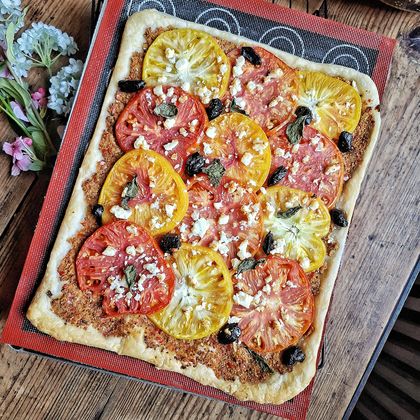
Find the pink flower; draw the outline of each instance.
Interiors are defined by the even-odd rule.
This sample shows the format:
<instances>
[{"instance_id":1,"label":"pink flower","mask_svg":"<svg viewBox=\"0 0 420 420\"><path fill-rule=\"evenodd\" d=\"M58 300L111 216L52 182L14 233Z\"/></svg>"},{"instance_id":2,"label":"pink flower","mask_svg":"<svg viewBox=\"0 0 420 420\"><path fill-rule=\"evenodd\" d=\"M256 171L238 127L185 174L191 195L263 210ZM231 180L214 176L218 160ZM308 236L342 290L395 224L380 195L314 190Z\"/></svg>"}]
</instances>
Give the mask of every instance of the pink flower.
<instances>
[{"instance_id":1,"label":"pink flower","mask_svg":"<svg viewBox=\"0 0 420 420\"><path fill-rule=\"evenodd\" d=\"M12 101L11 100L10 104L13 112L17 118L25 122L29 122L29 121L22 107L18 102Z\"/></svg>"},{"instance_id":2,"label":"pink flower","mask_svg":"<svg viewBox=\"0 0 420 420\"><path fill-rule=\"evenodd\" d=\"M17 137L13 143L4 142L3 147L3 151L8 155L12 156L13 162L11 173L12 176L16 176L20 174L21 171L27 171L29 170L33 160L32 158L33 154L31 146L32 146L32 139L25 137Z\"/></svg>"},{"instance_id":3,"label":"pink flower","mask_svg":"<svg viewBox=\"0 0 420 420\"><path fill-rule=\"evenodd\" d=\"M47 103L46 90L42 87L41 86L38 90L31 94L32 100L34 105L36 109L43 108L47 107Z\"/></svg>"}]
</instances>

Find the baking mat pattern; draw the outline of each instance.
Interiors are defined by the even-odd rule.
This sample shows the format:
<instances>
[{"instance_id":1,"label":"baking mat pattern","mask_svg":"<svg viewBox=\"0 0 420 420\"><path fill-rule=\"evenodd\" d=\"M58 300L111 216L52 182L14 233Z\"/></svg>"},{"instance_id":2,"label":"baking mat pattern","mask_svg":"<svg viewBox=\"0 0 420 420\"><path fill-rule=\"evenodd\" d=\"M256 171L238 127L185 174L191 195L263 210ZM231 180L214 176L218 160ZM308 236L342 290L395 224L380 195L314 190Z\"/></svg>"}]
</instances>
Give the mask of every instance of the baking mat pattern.
<instances>
[{"instance_id":1,"label":"baking mat pattern","mask_svg":"<svg viewBox=\"0 0 420 420\"><path fill-rule=\"evenodd\" d=\"M44 272L50 251L54 242L70 196L86 148L95 128L110 75L118 53L119 43L126 19L131 14L147 8L154 8L184 19L208 25L256 40L314 61L340 64L349 66L372 76L382 94L385 83L395 41L370 33L295 11L283 8L261 0L248 1L240 0L221 1L181 0L111 0L105 3L91 48L83 77L38 223L7 323L3 332L2 340L11 344L102 369L218 399L280 416L299 420L305 418L309 403L312 384L294 399L279 406L267 404L263 405L250 402L242 402L213 388L203 386L181 375L171 372L160 371L144 362L97 349L75 344L59 342L36 330L25 318L26 309Z\"/></svg>"}]
</instances>

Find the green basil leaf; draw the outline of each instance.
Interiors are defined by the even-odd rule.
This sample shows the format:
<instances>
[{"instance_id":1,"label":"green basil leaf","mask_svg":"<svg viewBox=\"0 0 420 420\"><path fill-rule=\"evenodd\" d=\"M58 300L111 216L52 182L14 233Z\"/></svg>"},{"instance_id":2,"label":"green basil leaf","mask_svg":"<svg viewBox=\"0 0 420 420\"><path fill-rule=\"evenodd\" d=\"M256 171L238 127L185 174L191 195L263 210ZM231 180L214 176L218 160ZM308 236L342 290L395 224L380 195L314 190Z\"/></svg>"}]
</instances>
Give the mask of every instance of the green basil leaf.
<instances>
[{"instance_id":1,"label":"green basil leaf","mask_svg":"<svg viewBox=\"0 0 420 420\"><path fill-rule=\"evenodd\" d=\"M302 137L303 133L303 129L305 125L305 121L307 117L306 115L301 115L293 122L288 125L286 129L286 134L288 139L291 144L294 144L299 143Z\"/></svg>"},{"instance_id":2,"label":"green basil leaf","mask_svg":"<svg viewBox=\"0 0 420 420\"><path fill-rule=\"evenodd\" d=\"M241 261L237 268L237 274L243 273L244 272L255 268L257 264L255 258L251 257L249 258L247 258Z\"/></svg>"},{"instance_id":3,"label":"green basil leaf","mask_svg":"<svg viewBox=\"0 0 420 420\"><path fill-rule=\"evenodd\" d=\"M219 159L214 159L207 167L203 168L202 172L208 175L210 181L213 186L218 186L225 172L225 169Z\"/></svg>"},{"instance_id":4,"label":"green basil leaf","mask_svg":"<svg viewBox=\"0 0 420 420\"><path fill-rule=\"evenodd\" d=\"M154 109L154 114L165 118L170 118L175 117L178 113L178 111L177 107L173 104L169 103L161 103L163 104L157 105Z\"/></svg>"},{"instance_id":5,"label":"green basil leaf","mask_svg":"<svg viewBox=\"0 0 420 420\"><path fill-rule=\"evenodd\" d=\"M267 373L273 374L274 370L269 366L264 358L246 346L244 346L253 359L257 364L261 370L262 372Z\"/></svg>"},{"instance_id":6,"label":"green basil leaf","mask_svg":"<svg viewBox=\"0 0 420 420\"><path fill-rule=\"evenodd\" d=\"M297 206L295 207L294 207L282 212L282 211L277 212L276 217L285 219L289 218L298 212L302 207L301 206Z\"/></svg>"},{"instance_id":7,"label":"green basil leaf","mask_svg":"<svg viewBox=\"0 0 420 420\"><path fill-rule=\"evenodd\" d=\"M136 279L137 274L136 269L133 265L129 265L124 268L124 272L127 284L129 284L128 285L130 289L133 285Z\"/></svg>"}]
</instances>

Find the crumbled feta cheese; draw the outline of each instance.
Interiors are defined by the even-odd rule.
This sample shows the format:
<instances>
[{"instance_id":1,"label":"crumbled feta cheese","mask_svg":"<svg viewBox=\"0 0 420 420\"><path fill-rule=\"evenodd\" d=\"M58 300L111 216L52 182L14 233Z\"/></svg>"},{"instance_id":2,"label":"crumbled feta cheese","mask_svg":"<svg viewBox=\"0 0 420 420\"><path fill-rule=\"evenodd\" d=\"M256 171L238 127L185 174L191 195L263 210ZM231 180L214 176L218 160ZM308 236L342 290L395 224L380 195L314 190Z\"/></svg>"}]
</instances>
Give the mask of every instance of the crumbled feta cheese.
<instances>
[{"instance_id":1,"label":"crumbled feta cheese","mask_svg":"<svg viewBox=\"0 0 420 420\"><path fill-rule=\"evenodd\" d=\"M310 266L310 261L308 257L305 257L303 258L299 261L301 266L304 270L308 269Z\"/></svg>"},{"instance_id":2,"label":"crumbled feta cheese","mask_svg":"<svg viewBox=\"0 0 420 420\"><path fill-rule=\"evenodd\" d=\"M179 130L179 132L183 137L187 137L188 135L188 131L183 127L182 126Z\"/></svg>"},{"instance_id":3,"label":"crumbled feta cheese","mask_svg":"<svg viewBox=\"0 0 420 420\"><path fill-rule=\"evenodd\" d=\"M243 110L245 109L247 104L244 98L238 97L239 98L235 98L235 102L237 106Z\"/></svg>"},{"instance_id":4,"label":"crumbled feta cheese","mask_svg":"<svg viewBox=\"0 0 420 420\"><path fill-rule=\"evenodd\" d=\"M242 291L240 291L232 297L234 302L235 303L246 308L248 308L250 307L253 300L253 296L247 294Z\"/></svg>"},{"instance_id":5,"label":"crumbled feta cheese","mask_svg":"<svg viewBox=\"0 0 420 420\"><path fill-rule=\"evenodd\" d=\"M297 153L299 149L300 146L299 143L297 143L293 145L292 149L292 153Z\"/></svg>"},{"instance_id":6,"label":"crumbled feta cheese","mask_svg":"<svg viewBox=\"0 0 420 420\"><path fill-rule=\"evenodd\" d=\"M171 60L175 58L175 50L171 48L169 48L169 47L165 49L165 57L169 60Z\"/></svg>"},{"instance_id":7,"label":"crumbled feta cheese","mask_svg":"<svg viewBox=\"0 0 420 420\"><path fill-rule=\"evenodd\" d=\"M252 256L251 255L247 250L248 244L248 240L243 240L239 246L239 250L237 254L238 258L242 260L243 260Z\"/></svg>"},{"instance_id":8,"label":"crumbled feta cheese","mask_svg":"<svg viewBox=\"0 0 420 420\"><path fill-rule=\"evenodd\" d=\"M138 235L138 231L137 227L133 226L134 225L130 225L126 227L126 230L130 233L135 234L133 235Z\"/></svg>"},{"instance_id":9,"label":"crumbled feta cheese","mask_svg":"<svg viewBox=\"0 0 420 420\"><path fill-rule=\"evenodd\" d=\"M256 86L255 82L251 80L251 82L250 80L247 84L247 89L252 92L256 87Z\"/></svg>"},{"instance_id":10,"label":"crumbled feta cheese","mask_svg":"<svg viewBox=\"0 0 420 420\"><path fill-rule=\"evenodd\" d=\"M210 144L210 143L203 142L203 152L205 155L209 155L212 154L213 150Z\"/></svg>"},{"instance_id":11,"label":"crumbled feta cheese","mask_svg":"<svg viewBox=\"0 0 420 420\"><path fill-rule=\"evenodd\" d=\"M210 222L203 218L199 218L198 220L194 222L192 229L192 234L201 238L203 238L210 226Z\"/></svg>"},{"instance_id":12,"label":"crumbled feta cheese","mask_svg":"<svg viewBox=\"0 0 420 420\"><path fill-rule=\"evenodd\" d=\"M163 146L166 151L168 151L172 150L178 146L179 142L178 140L174 140L172 141L168 143L167 143Z\"/></svg>"},{"instance_id":13,"label":"crumbled feta cheese","mask_svg":"<svg viewBox=\"0 0 420 420\"><path fill-rule=\"evenodd\" d=\"M136 250L134 246L132 245L129 246L125 248L127 249L125 250L128 255L135 256L136 254Z\"/></svg>"},{"instance_id":14,"label":"crumbled feta cheese","mask_svg":"<svg viewBox=\"0 0 420 420\"><path fill-rule=\"evenodd\" d=\"M317 210L319 207L319 202L317 200L313 200L311 204L309 206L310 210Z\"/></svg>"},{"instance_id":15,"label":"crumbled feta cheese","mask_svg":"<svg viewBox=\"0 0 420 420\"><path fill-rule=\"evenodd\" d=\"M241 160L242 163L246 166L250 165L251 161L252 163L253 155L251 153L247 152L246 153L242 155Z\"/></svg>"},{"instance_id":16,"label":"crumbled feta cheese","mask_svg":"<svg viewBox=\"0 0 420 420\"><path fill-rule=\"evenodd\" d=\"M272 251L269 253L274 254L283 254L285 250L286 244L285 240L281 238L276 240L275 239L273 246L274 244L274 247Z\"/></svg>"},{"instance_id":17,"label":"crumbled feta cheese","mask_svg":"<svg viewBox=\"0 0 420 420\"><path fill-rule=\"evenodd\" d=\"M169 118L165 119L165 120L163 124L166 129L170 129L174 127L176 122L176 117L172 117L174 118Z\"/></svg>"},{"instance_id":18,"label":"crumbled feta cheese","mask_svg":"<svg viewBox=\"0 0 420 420\"><path fill-rule=\"evenodd\" d=\"M292 174L296 174L298 172L299 168L300 164L299 166L299 162L295 161L294 160L291 170Z\"/></svg>"},{"instance_id":19,"label":"crumbled feta cheese","mask_svg":"<svg viewBox=\"0 0 420 420\"><path fill-rule=\"evenodd\" d=\"M131 208L127 210L117 205L115 205L111 207L110 212L112 214L117 218L120 219L127 219L131 216L132 212Z\"/></svg>"},{"instance_id":20,"label":"crumbled feta cheese","mask_svg":"<svg viewBox=\"0 0 420 420\"><path fill-rule=\"evenodd\" d=\"M190 83L188 82L183 82L181 85L181 89L185 91L189 91L191 86L190 87Z\"/></svg>"},{"instance_id":21,"label":"crumbled feta cheese","mask_svg":"<svg viewBox=\"0 0 420 420\"><path fill-rule=\"evenodd\" d=\"M158 85L154 87L153 92L155 95L159 96L163 96L164 94L163 90L161 85Z\"/></svg>"},{"instance_id":22,"label":"crumbled feta cheese","mask_svg":"<svg viewBox=\"0 0 420 420\"><path fill-rule=\"evenodd\" d=\"M166 204L165 207L165 211L168 217L171 218L172 218L175 210L177 206L174 204Z\"/></svg>"},{"instance_id":23,"label":"crumbled feta cheese","mask_svg":"<svg viewBox=\"0 0 420 420\"><path fill-rule=\"evenodd\" d=\"M220 72L223 76L228 70L228 68L227 63L226 65L225 63L221 65L220 68Z\"/></svg>"},{"instance_id":24,"label":"crumbled feta cheese","mask_svg":"<svg viewBox=\"0 0 420 420\"><path fill-rule=\"evenodd\" d=\"M102 255L107 256L108 256L112 257L116 255L117 251L118 250L111 246L108 246L103 250Z\"/></svg>"},{"instance_id":25,"label":"crumbled feta cheese","mask_svg":"<svg viewBox=\"0 0 420 420\"><path fill-rule=\"evenodd\" d=\"M219 210L223 207L223 203L221 202L215 202L214 205L215 209Z\"/></svg>"},{"instance_id":26,"label":"crumbled feta cheese","mask_svg":"<svg viewBox=\"0 0 420 420\"><path fill-rule=\"evenodd\" d=\"M235 78L232 83L230 87L230 93L234 96L236 96L240 91L241 93L242 88L241 83L239 79Z\"/></svg>"},{"instance_id":27,"label":"crumbled feta cheese","mask_svg":"<svg viewBox=\"0 0 420 420\"><path fill-rule=\"evenodd\" d=\"M144 268L151 274L155 276L156 275L161 272L160 271L159 267L155 264L157 263L147 263L149 264L144 264Z\"/></svg>"},{"instance_id":28,"label":"crumbled feta cheese","mask_svg":"<svg viewBox=\"0 0 420 420\"><path fill-rule=\"evenodd\" d=\"M229 215L228 215L224 214L226 215L222 215L219 217L218 224L220 225L224 225L228 224L229 220Z\"/></svg>"},{"instance_id":29,"label":"crumbled feta cheese","mask_svg":"<svg viewBox=\"0 0 420 420\"><path fill-rule=\"evenodd\" d=\"M326 175L330 175L334 173L339 171L340 169L340 165L332 165L328 167L325 172Z\"/></svg>"},{"instance_id":30,"label":"crumbled feta cheese","mask_svg":"<svg viewBox=\"0 0 420 420\"><path fill-rule=\"evenodd\" d=\"M240 261L240 260L236 258L234 258L231 260L232 266L235 269L237 269L238 265L239 267Z\"/></svg>"},{"instance_id":31,"label":"crumbled feta cheese","mask_svg":"<svg viewBox=\"0 0 420 420\"><path fill-rule=\"evenodd\" d=\"M141 136L138 136L134 143L134 148L137 149L149 150L150 148L144 136L140 135Z\"/></svg>"},{"instance_id":32,"label":"crumbled feta cheese","mask_svg":"<svg viewBox=\"0 0 420 420\"><path fill-rule=\"evenodd\" d=\"M309 155L305 155L303 159L302 160L303 164L304 162L305 164L309 162L310 158L310 157Z\"/></svg>"},{"instance_id":33,"label":"crumbled feta cheese","mask_svg":"<svg viewBox=\"0 0 420 420\"><path fill-rule=\"evenodd\" d=\"M214 139L216 137L217 133L217 129L214 127L209 127L206 131L206 136L212 139Z\"/></svg>"}]
</instances>

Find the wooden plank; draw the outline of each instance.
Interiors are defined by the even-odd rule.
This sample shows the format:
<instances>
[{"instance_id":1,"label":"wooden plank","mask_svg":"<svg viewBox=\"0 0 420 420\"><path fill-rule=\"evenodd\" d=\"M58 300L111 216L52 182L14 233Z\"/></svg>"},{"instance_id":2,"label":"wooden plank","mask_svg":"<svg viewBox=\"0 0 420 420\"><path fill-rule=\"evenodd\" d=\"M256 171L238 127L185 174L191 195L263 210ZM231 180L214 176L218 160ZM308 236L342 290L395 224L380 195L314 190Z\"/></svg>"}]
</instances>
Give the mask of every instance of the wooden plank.
<instances>
[{"instance_id":1,"label":"wooden plank","mask_svg":"<svg viewBox=\"0 0 420 420\"><path fill-rule=\"evenodd\" d=\"M395 324L394 327L394 331L396 331L409 337L415 340L419 340L420 338L420 327L419 325L409 321L402 319L398 319ZM420 341L419 344L420 346Z\"/></svg>"},{"instance_id":2,"label":"wooden plank","mask_svg":"<svg viewBox=\"0 0 420 420\"><path fill-rule=\"evenodd\" d=\"M295 9L304 11L311 14L315 13L319 9L323 2L323 0L274 0L273 3L278 4L285 7L291 7Z\"/></svg>"},{"instance_id":3,"label":"wooden plank","mask_svg":"<svg viewBox=\"0 0 420 420\"><path fill-rule=\"evenodd\" d=\"M413 296L409 296L405 304L405 307L408 309L418 312L420 312L420 298L417 298Z\"/></svg>"}]
</instances>

